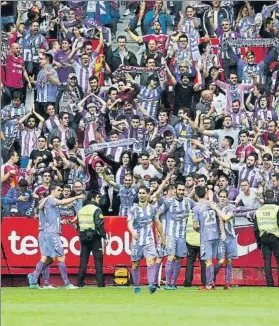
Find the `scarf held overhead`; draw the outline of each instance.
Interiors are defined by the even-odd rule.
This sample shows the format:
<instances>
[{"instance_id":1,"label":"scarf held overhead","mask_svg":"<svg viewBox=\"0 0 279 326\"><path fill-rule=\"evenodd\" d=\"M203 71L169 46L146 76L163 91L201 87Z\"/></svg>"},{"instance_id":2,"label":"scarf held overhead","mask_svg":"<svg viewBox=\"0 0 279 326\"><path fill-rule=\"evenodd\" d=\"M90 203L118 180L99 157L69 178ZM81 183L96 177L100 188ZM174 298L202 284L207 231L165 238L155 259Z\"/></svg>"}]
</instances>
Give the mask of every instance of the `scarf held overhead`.
<instances>
[{"instance_id":1,"label":"scarf held overhead","mask_svg":"<svg viewBox=\"0 0 279 326\"><path fill-rule=\"evenodd\" d=\"M86 150L85 148L85 155L86 157L93 154L95 152L103 149L121 146L128 146L138 142L137 141L137 140L133 138L129 138L127 139L123 139L116 141L110 142L106 142L98 143L90 145Z\"/></svg>"},{"instance_id":2,"label":"scarf held overhead","mask_svg":"<svg viewBox=\"0 0 279 326\"><path fill-rule=\"evenodd\" d=\"M160 67L149 68L145 67L141 67L124 65L120 65L119 67L113 74L115 78L122 78L125 73L141 73L153 71L154 72L158 72L158 75L161 83L165 83L167 81L167 77L166 72L164 65L163 65Z\"/></svg>"}]
</instances>

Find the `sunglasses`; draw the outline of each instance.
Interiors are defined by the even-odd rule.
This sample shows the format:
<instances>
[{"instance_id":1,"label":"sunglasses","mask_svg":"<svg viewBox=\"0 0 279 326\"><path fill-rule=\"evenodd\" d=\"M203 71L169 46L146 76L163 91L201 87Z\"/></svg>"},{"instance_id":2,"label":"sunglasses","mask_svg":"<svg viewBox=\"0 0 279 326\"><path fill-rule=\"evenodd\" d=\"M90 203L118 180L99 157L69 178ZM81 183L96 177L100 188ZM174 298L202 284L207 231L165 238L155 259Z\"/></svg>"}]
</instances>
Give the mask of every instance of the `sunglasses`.
<instances>
[{"instance_id":1,"label":"sunglasses","mask_svg":"<svg viewBox=\"0 0 279 326\"><path fill-rule=\"evenodd\" d=\"M219 196L219 198L227 198L227 196Z\"/></svg>"}]
</instances>

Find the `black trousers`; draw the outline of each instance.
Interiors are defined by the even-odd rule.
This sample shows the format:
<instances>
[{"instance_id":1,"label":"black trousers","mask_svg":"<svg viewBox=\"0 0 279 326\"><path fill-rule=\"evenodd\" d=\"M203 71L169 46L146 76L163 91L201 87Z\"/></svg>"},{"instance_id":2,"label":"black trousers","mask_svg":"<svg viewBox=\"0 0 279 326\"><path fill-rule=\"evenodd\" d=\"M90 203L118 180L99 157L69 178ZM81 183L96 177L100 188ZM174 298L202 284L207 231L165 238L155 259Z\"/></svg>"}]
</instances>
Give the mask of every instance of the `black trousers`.
<instances>
[{"instance_id":1,"label":"black trousers","mask_svg":"<svg viewBox=\"0 0 279 326\"><path fill-rule=\"evenodd\" d=\"M204 286L206 283L206 268L205 261L200 259L200 247L198 246L193 246L187 243L188 254L187 257L187 264L186 268L184 286L191 286L192 284L193 278L194 264L197 258L198 257L200 261L201 269L201 282Z\"/></svg>"},{"instance_id":2,"label":"black trousers","mask_svg":"<svg viewBox=\"0 0 279 326\"><path fill-rule=\"evenodd\" d=\"M95 262L96 278L98 287L102 287L106 284L104 284L103 265L103 255L102 248L101 237L97 236L94 236L92 241L80 241L81 248L80 257L80 263L78 275L78 286L83 286L83 282L85 278L88 262L90 255L91 251L93 253L94 261Z\"/></svg>"},{"instance_id":3,"label":"black trousers","mask_svg":"<svg viewBox=\"0 0 279 326\"><path fill-rule=\"evenodd\" d=\"M272 234L268 234L266 233L261 237L262 255L263 253L264 265L264 269L266 280L267 286L274 286L274 282L272 274L272 269L271 265L272 257L272 253L274 254L276 261L277 265L277 269L278 285L279 283L279 238Z\"/></svg>"}]
</instances>

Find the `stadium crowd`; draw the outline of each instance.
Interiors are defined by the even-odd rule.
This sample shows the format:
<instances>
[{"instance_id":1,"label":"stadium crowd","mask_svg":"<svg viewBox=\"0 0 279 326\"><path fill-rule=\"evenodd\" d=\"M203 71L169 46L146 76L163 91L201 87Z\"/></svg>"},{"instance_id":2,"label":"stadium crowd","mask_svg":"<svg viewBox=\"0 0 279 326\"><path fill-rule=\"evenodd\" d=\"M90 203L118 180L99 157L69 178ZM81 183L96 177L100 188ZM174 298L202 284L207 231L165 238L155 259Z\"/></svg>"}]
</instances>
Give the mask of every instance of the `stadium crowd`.
<instances>
[{"instance_id":1,"label":"stadium crowd","mask_svg":"<svg viewBox=\"0 0 279 326\"><path fill-rule=\"evenodd\" d=\"M195 186L206 187L207 198L218 204L221 193L226 194L229 202L245 212L256 210L264 203L263 194L267 189L275 191L275 201L279 200L279 132L278 125L279 103L279 3L258 1L127 1L124 15L132 17L123 33L116 38L118 25L121 21L118 1L1 1L2 47L1 157L2 207L4 216L38 216L38 202L49 194L50 185L54 182L61 184L64 198L78 196L91 189L101 192L100 206L105 216L126 216L136 200L139 186L144 184L149 190L149 201L159 206L161 200L174 196L178 183L185 184L185 196L196 201ZM59 207L62 216L74 217L83 205L80 199ZM138 44L137 54L128 49Z\"/></svg>"}]
</instances>

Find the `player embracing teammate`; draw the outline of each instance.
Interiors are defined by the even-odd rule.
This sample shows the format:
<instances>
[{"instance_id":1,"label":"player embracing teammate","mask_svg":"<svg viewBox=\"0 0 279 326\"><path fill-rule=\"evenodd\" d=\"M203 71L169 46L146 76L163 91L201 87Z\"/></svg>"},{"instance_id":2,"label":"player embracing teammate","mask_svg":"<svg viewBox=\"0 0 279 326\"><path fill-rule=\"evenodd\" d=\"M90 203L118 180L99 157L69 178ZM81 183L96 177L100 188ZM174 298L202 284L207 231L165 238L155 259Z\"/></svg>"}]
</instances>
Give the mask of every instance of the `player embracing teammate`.
<instances>
[{"instance_id":1,"label":"player embracing teammate","mask_svg":"<svg viewBox=\"0 0 279 326\"><path fill-rule=\"evenodd\" d=\"M228 195L226 191L221 191L219 195L220 202L219 206L206 199L207 193L205 188L197 186L195 192L198 202L193 211L194 229L200 232L200 251L201 259L206 261L206 286L201 288L201 290L215 290L215 280L218 273L221 268L225 258L227 258L226 275L226 280L225 289L230 289L230 285L232 277L232 270L231 259L237 258L237 252L236 241L232 218L234 209L232 205L227 205L227 199ZM218 258L217 264L213 265L212 259Z\"/></svg>"},{"instance_id":2,"label":"player embracing teammate","mask_svg":"<svg viewBox=\"0 0 279 326\"><path fill-rule=\"evenodd\" d=\"M215 279L223 264L226 257L227 258L225 289L230 289L230 285L232 277L232 267L231 260L237 258L237 249L236 238L233 223L233 218L234 206L227 203L227 191L221 191L219 195L219 202L218 206L208 199L206 187L196 186L195 191L195 195L197 203L188 197L184 197L185 191L185 185L178 182L175 187L175 194L166 198L161 206L157 209L148 202L148 190L144 187L139 187L139 204L134 204L129 213L128 218L128 227L133 237L131 249L132 253L132 275L135 287L135 293L140 293L139 282L139 263L142 258L146 258L147 264L147 274L149 285L149 292L153 294L156 290L155 284L157 280L158 270L161 263L155 263L155 257L159 257L161 262L164 256L168 258L165 267L166 277L166 283L165 290L177 290L176 282L180 271L182 259L187 256L186 237L186 228L190 212L193 211L193 228L200 233L200 256L201 260L205 260L206 266L206 286L201 287L201 290L211 290L215 289ZM160 240L160 250L155 251L155 243L152 226L153 221L155 221ZM215 265L212 263L214 258L219 259ZM162 225L160 222L161 217Z\"/></svg>"}]
</instances>

